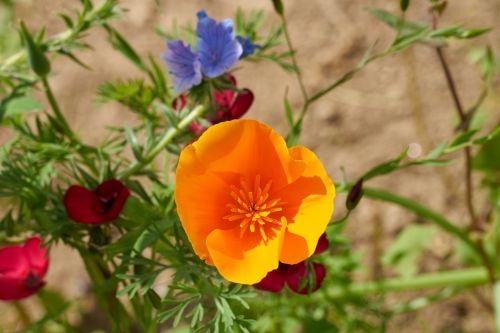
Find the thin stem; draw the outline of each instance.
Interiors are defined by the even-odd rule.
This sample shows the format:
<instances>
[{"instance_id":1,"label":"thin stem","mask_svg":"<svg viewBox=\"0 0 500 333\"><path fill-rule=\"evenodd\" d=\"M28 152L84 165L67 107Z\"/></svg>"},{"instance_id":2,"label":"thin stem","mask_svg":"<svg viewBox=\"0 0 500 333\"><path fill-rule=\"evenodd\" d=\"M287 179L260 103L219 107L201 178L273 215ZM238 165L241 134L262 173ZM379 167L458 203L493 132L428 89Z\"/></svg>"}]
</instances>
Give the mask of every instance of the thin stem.
<instances>
[{"instance_id":1,"label":"thin stem","mask_svg":"<svg viewBox=\"0 0 500 333\"><path fill-rule=\"evenodd\" d=\"M494 284L493 291L494 302L494 306L495 312L494 310L495 318L495 332L500 333L500 281L498 281Z\"/></svg>"},{"instance_id":2,"label":"thin stem","mask_svg":"<svg viewBox=\"0 0 500 333\"><path fill-rule=\"evenodd\" d=\"M487 271L482 267L430 273L416 276L410 279L406 278L397 278L378 281L373 281L361 283L354 283L346 287L333 286L325 290L327 295L332 298L339 299L353 294L364 295L380 293L397 292L434 288L453 287L473 287L487 284L489 280ZM499 297L500 299L500 285L498 288Z\"/></svg>"},{"instance_id":3,"label":"thin stem","mask_svg":"<svg viewBox=\"0 0 500 333\"><path fill-rule=\"evenodd\" d=\"M466 244L479 256L487 270L489 279L492 284L495 280L495 273L481 239L475 242L469 237L469 235L453 224L440 214L412 200L391 193L376 189L370 188L363 188L364 195L373 199L381 200L394 203L414 212L420 216L427 218L432 221L444 230L458 238Z\"/></svg>"},{"instance_id":4,"label":"thin stem","mask_svg":"<svg viewBox=\"0 0 500 333\"><path fill-rule=\"evenodd\" d=\"M186 117L180 121L177 127L172 127L167 130L164 135L160 140L142 160L137 162L133 164L120 175L120 179L125 179L137 172L152 162L157 155L179 134L193 121L202 115L205 110L203 106L198 106L190 113Z\"/></svg>"},{"instance_id":5,"label":"thin stem","mask_svg":"<svg viewBox=\"0 0 500 333\"><path fill-rule=\"evenodd\" d=\"M449 233L460 239L479 255L481 255L476 243L464 232L453 224L440 214L426 207L415 201L396 195L392 193L377 189L364 187L363 191L365 196L374 199L394 203L411 211L412 211L420 216L428 219L432 221L444 230Z\"/></svg>"},{"instance_id":6,"label":"thin stem","mask_svg":"<svg viewBox=\"0 0 500 333\"><path fill-rule=\"evenodd\" d=\"M287 22L286 18L284 14L281 14L280 16L284 30L285 37L288 48L291 54L291 59L295 69L296 69L296 75L304 101L305 106L308 102L308 95L303 81L302 74L300 68L296 59L295 52L290 35L289 34Z\"/></svg>"},{"instance_id":7,"label":"thin stem","mask_svg":"<svg viewBox=\"0 0 500 333\"><path fill-rule=\"evenodd\" d=\"M41 79L44 89L46 95L50 105L61 128L71 140L76 140L75 136L65 118L61 112L58 104L55 98L46 76L42 76Z\"/></svg>"},{"instance_id":8,"label":"thin stem","mask_svg":"<svg viewBox=\"0 0 500 333\"><path fill-rule=\"evenodd\" d=\"M16 310L17 313L19 317L19 319L23 324L25 328L27 328L31 326L32 322L29 312L27 311L25 307L21 302L17 301L13 301L12 304Z\"/></svg>"},{"instance_id":9,"label":"thin stem","mask_svg":"<svg viewBox=\"0 0 500 333\"><path fill-rule=\"evenodd\" d=\"M453 78L450 70L443 53L442 47L436 47L436 51L445 75L447 83L453 99L455 105L461 121L465 121L466 115L461 102L457 91L455 82Z\"/></svg>"},{"instance_id":10,"label":"thin stem","mask_svg":"<svg viewBox=\"0 0 500 333\"><path fill-rule=\"evenodd\" d=\"M463 129L464 132L469 129L469 123L467 120L467 116L462 105L453 77L444 55L442 48L439 46L435 48L446 79L447 84L452 96L456 110L459 116L461 124L464 124ZM477 218L473 204L473 190L471 164L471 151L469 147L464 150L465 160L465 165L466 173L465 171L466 185L466 203L468 212L471 222L470 222L473 229L477 229L476 222ZM438 22L438 13L433 12L433 28L436 29Z\"/></svg>"}]
</instances>

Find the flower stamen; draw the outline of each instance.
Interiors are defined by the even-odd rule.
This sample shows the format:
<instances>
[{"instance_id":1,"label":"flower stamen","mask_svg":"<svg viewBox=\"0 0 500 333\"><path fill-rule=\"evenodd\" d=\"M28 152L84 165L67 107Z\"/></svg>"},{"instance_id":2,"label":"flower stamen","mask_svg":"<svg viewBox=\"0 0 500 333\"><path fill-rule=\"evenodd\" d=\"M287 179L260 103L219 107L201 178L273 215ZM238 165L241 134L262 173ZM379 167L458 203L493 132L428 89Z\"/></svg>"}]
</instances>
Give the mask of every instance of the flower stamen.
<instances>
[{"instance_id":1,"label":"flower stamen","mask_svg":"<svg viewBox=\"0 0 500 333\"><path fill-rule=\"evenodd\" d=\"M283 225L286 221L285 217L278 218L274 218L271 214L283 211L283 203L280 198L270 198L269 192L272 185L272 180L269 180L262 189L260 175L257 175L252 188L249 184L246 179L241 179L239 188L233 185L230 186L230 195L235 202L226 204L231 214L222 217L231 222L239 220L240 234L242 238L248 229L252 233L258 231L262 239L266 244L274 233L276 228Z\"/></svg>"}]
</instances>

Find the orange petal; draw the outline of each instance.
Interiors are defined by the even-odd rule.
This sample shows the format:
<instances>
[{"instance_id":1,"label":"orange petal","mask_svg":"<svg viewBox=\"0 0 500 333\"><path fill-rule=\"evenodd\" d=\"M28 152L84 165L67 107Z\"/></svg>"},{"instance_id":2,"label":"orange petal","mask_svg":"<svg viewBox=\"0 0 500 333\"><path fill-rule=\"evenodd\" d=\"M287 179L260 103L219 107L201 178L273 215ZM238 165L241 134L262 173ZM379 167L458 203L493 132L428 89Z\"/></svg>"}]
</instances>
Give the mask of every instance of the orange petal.
<instances>
[{"instance_id":1,"label":"orange petal","mask_svg":"<svg viewBox=\"0 0 500 333\"><path fill-rule=\"evenodd\" d=\"M314 253L318 240L327 227L333 212L334 206L335 189L323 166L314 153L305 147L297 146L289 149L290 155L294 161L293 166L289 171L293 178L298 177L294 182L284 188L279 194L284 201L288 203L284 209L288 224L283 243L283 247L280 256L280 261L289 264L295 264L306 259ZM302 167L297 166L302 162Z\"/></svg>"},{"instance_id":2,"label":"orange petal","mask_svg":"<svg viewBox=\"0 0 500 333\"><path fill-rule=\"evenodd\" d=\"M228 213L225 206L229 199L229 194L227 185L216 175L207 170L202 163L198 161L196 155L194 147L190 145L183 150L180 156L176 174L175 199L178 213L182 224L191 243L196 254L203 259L208 259L208 264L210 262L206 245L206 237L215 229L233 228L234 226L221 218Z\"/></svg>"},{"instance_id":3,"label":"orange petal","mask_svg":"<svg viewBox=\"0 0 500 333\"><path fill-rule=\"evenodd\" d=\"M254 179L256 175L260 175L263 180L273 179L273 189L281 188L289 183L284 169L290 159L284 139L270 127L254 120L243 119L224 122L211 126L193 145L197 159L208 169L219 176L235 174L244 176L250 179ZM234 179L227 179L229 184Z\"/></svg>"},{"instance_id":4,"label":"orange petal","mask_svg":"<svg viewBox=\"0 0 500 333\"><path fill-rule=\"evenodd\" d=\"M222 276L229 281L242 284L254 284L259 282L265 277L267 273L277 268L279 263L279 254L281 249L285 225L283 225L280 231L276 233L275 237L268 240L267 244L263 242L257 232L253 233L247 232L241 239L239 227L229 230L215 230L207 237L207 246L214 264Z\"/></svg>"}]
</instances>

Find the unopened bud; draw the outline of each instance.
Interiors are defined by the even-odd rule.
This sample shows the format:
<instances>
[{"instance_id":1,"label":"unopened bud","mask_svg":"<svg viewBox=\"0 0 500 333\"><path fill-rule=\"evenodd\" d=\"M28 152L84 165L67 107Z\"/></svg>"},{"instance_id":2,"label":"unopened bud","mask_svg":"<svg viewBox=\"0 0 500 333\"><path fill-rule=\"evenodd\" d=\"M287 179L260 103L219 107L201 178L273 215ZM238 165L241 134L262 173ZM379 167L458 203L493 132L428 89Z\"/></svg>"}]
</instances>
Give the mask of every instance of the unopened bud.
<instances>
[{"instance_id":1,"label":"unopened bud","mask_svg":"<svg viewBox=\"0 0 500 333\"><path fill-rule=\"evenodd\" d=\"M346 202L346 207L349 211L353 209L357 206L363 195L363 178L360 178L351 189L347 197Z\"/></svg>"},{"instance_id":2,"label":"unopened bud","mask_svg":"<svg viewBox=\"0 0 500 333\"><path fill-rule=\"evenodd\" d=\"M284 11L284 7L282 1L280 0L272 0L275 11L280 15L283 15Z\"/></svg>"}]
</instances>

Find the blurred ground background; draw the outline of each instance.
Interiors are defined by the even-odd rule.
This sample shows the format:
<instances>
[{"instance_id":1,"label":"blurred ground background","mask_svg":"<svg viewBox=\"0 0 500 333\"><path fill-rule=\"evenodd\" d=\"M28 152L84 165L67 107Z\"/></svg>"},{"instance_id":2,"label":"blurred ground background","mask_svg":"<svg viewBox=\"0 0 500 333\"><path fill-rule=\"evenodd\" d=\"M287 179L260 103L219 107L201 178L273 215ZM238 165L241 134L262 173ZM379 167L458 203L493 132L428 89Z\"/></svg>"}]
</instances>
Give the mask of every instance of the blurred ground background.
<instances>
[{"instance_id":1,"label":"blurred ground background","mask_svg":"<svg viewBox=\"0 0 500 333\"><path fill-rule=\"evenodd\" d=\"M454 107L435 50L423 45L418 45L398 54L372 63L351 81L312 106L304 124L302 143L316 152L335 181L343 180L342 166L351 181L376 164L394 157L410 144L416 149L414 157L427 153L431 148L452 135L456 119ZM305 1L284 1L291 33L308 92L315 92L337 79L356 64L370 45L377 41L376 49L381 50L393 40L394 32L367 12L366 7L372 6L398 13L398 0L309 0ZM85 140L97 144L109 125L125 126L134 123L136 116L117 105L95 106L95 88L104 81L140 75L130 63L108 45L104 31L92 30L86 40L95 50L78 55L93 69L89 72L62 58L55 61L51 81L64 113ZM278 22L269 0L187 0L183 1L169 0L123 0L121 6L128 9L123 18L112 25L122 33L141 55L159 56L165 49L165 41L155 33L156 26L168 30L176 20L178 25L196 21L196 11L204 8L210 16L219 19L231 17L239 6L245 10L264 9L268 17L263 30ZM435 168L412 168L373 181L372 185L415 199L443 213L456 224L463 225L466 216L462 163L460 158L454 167L442 172ZM379 278L392 275L378 264L380 254L403 226L418 222L416 217L390 205L364 200L351 219L347 228L347 236L353 240L355 249L361 251L368 268L358 279ZM390 322L388 332L493 332L492 317L474 295L469 293L431 306L420 312L397 317ZM287 126L283 111L283 100L286 89L292 107L298 111L301 106L302 98L294 77L272 63L246 64L236 74L240 87L251 88L257 99L247 116L269 123L282 134L286 134ZM473 47L491 44L496 51L500 51L500 32L497 28L483 37L469 41L453 41L445 51L464 105L471 106L482 91L478 68L468 60ZM440 25L462 24L468 27L498 27L500 16L500 1L496 0L451 0ZM52 262L47 279L49 288L62 289L66 295L80 296L86 293L86 276L77 254L58 247L52 254ZM65 29L55 12L69 12L80 4L75 0L37 0L19 2L15 7L15 17L25 21L31 30L46 26L48 36ZM433 240L433 244L421 264L421 271L433 271L440 267L440 261L452 249L448 238L440 235ZM414 0L407 15L410 20L430 22L427 0ZM500 121L499 112L491 107L500 102L500 96L494 94L485 102L485 109L491 109L484 118L490 128ZM15 325L13 308L0 303L0 332L3 325ZM407 299L415 293L392 296L386 302ZM342 215L343 198L339 196L336 201L338 218Z\"/></svg>"}]
</instances>

